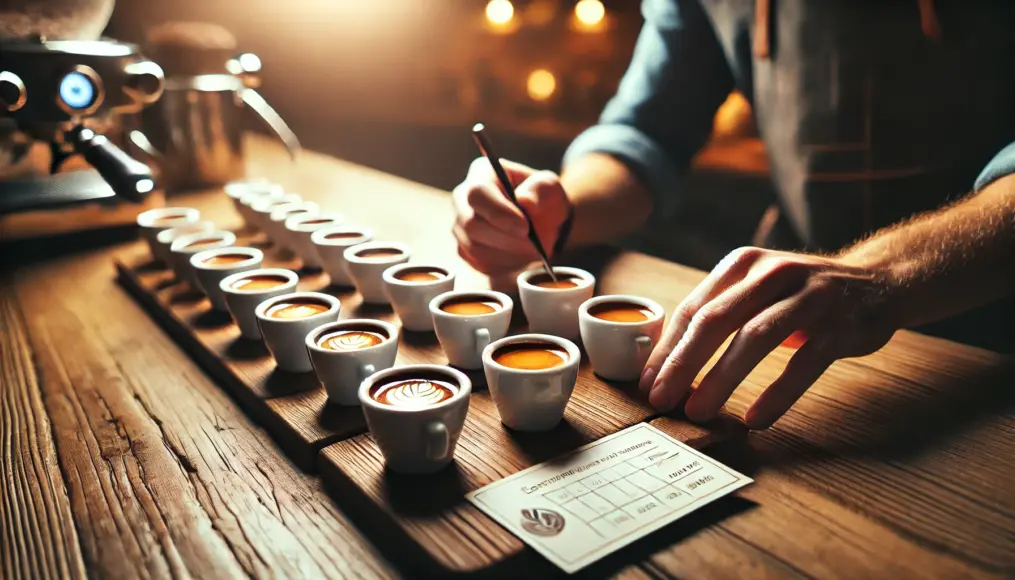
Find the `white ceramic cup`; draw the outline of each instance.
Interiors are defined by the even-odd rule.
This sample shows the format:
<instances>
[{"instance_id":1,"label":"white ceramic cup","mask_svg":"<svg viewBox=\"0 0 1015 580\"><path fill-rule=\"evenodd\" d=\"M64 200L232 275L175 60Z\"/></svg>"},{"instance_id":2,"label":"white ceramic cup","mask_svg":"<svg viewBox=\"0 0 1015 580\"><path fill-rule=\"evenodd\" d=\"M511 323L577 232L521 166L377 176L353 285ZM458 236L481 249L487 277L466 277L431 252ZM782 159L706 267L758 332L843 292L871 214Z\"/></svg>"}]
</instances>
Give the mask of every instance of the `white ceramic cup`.
<instances>
[{"instance_id":1,"label":"white ceramic cup","mask_svg":"<svg viewBox=\"0 0 1015 580\"><path fill-rule=\"evenodd\" d=\"M410 247L402 242L373 241L349 247L344 250L343 255L349 275L354 285L362 296L365 303L378 304L389 304L389 299L385 291L382 275L385 270L391 266L407 262L411 255ZM391 249L400 252L395 255L387 257L374 257L364 254L381 249Z\"/></svg>"},{"instance_id":2,"label":"white ceramic cup","mask_svg":"<svg viewBox=\"0 0 1015 580\"><path fill-rule=\"evenodd\" d=\"M317 269L321 267L315 246L311 240L311 236L313 232L324 227L340 225L345 220L341 214L329 212L320 212L313 214L303 214L290 217L284 221L289 246L301 260L304 268Z\"/></svg>"},{"instance_id":3,"label":"white ceramic cup","mask_svg":"<svg viewBox=\"0 0 1015 580\"><path fill-rule=\"evenodd\" d=\"M326 390L330 402L348 406L360 406L359 387L366 378L378 371L390 368L394 365L397 353L399 336L397 327L387 322L369 319L347 319L318 326L307 335L305 341L315 372ZM353 350L333 350L320 345L331 335L348 330L364 330L382 335L385 339L379 344Z\"/></svg>"},{"instance_id":4,"label":"white ceramic cup","mask_svg":"<svg viewBox=\"0 0 1015 580\"><path fill-rule=\"evenodd\" d=\"M170 244L171 264L179 280L188 282L195 289L200 289L196 274L190 260L192 255L202 251L232 246L236 243L236 236L232 232L224 230L211 230L209 231L178 237Z\"/></svg>"},{"instance_id":5,"label":"white ceramic cup","mask_svg":"<svg viewBox=\"0 0 1015 580\"><path fill-rule=\"evenodd\" d=\"M259 200L264 199L277 199L282 197L286 194L284 188L280 185L268 182L257 182L249 185L246 191L239 196L238 201L237 209L247 224L252 227L257 227L256 217L253 214L252 205Z\"/></svg>"},{"instance_id":6,"label":"white ceramic cup","mask_svg":"<svg viewBox=\"0 0 1015 580\"><path fill-rule=\"evenodd\" d=\"M489 344L503 338L507 333L510 323L513 307L513 303L510 297L503 293L490 290L459 290L440 294L430 302L429 307L438 340L451 365L461 368L472 370L482 368L482 353ZM446 301L469 296L474 296L481 300L488 300L498 302L502 308L491 313L472 315L460 315L446 312L440 308Z\"/></svg>"},{"instance_id":7,"label":"white ceramic cup","mask_svg":"<svg viewBox=\"0 0 1015 580\"><path fill-rule=\"evenodd\" d=\"M583 303L579 310L579 322L583 344L592 367L596 374L605 379L619 381L629 381L638 379L648 358L662 331L665 314L663 308L653 300L631 295L607 295L593 298ZM603 320L592 315L589 311L599 305L610 302L631 303L642 307L652 313L647 320L638 322L619 322Z\"/></svg>"},{"instance_id":8,"label":"white ceramic cup","mask_svg":"<svg viewBox=\"0 0 1015 580\"><path fill-rule=\"evenodd\" d=\"M241 209L242 205L240 201L243 195L258 191L266 193L283 189L280 185L271 182L265 179L251 179L249 180L239 180L230 182L224 185L224 192L229 197L238 213L243 214L245 210Z\"/></svg>"},{"instance_id":9,"label":"white ceramic cup","mask_svg":"<svg viewBox=\"0 0 1015 580\"><path fill-rule=\"evenodd\" d=\"M544 334L525 334L504 338L487 346L483 353L483 365L489 389L503 423L510 428L521 431L542 431L554 428L561 420L576 383L581 358L579 348L571 340ZM522 343L544 343L558 348L566 352L567 360L561 365L544 369L532 370L509 367L497 362L493 357L500 349Z\"/></svg>"},{"instance_id":10,"label":"white ceramic cup","mask_svg":"<svg viewBox=\"0 0 1015 580\"><path fill-rule=\"evenodd\" d=\"M385 291L395 312L401 321L404 329L416 332L432 332L434 327L433 318L428 305L436 296L453 290L455 283L455 273L447 268L426 263L414 263L410 262L389 267L382 274ZM401 276L418 270L439 272L440 277L435 280L413 281L400 279Z\"/></svg>"},{"instance_id":11,"label":"white ceramic cup","mask_svg":"<svg viewBox=\"0 0 1015 580\"><path fill-rule=\"evenodd\" d=\"M581 304L593 297L595 286L595 277L590 273L582 269L567 267L553 267L554 273L559 277L566 277L576 283L575 287L558 289L546 288L533 284L532 281L547 275L544 268L540 267L523 272L516 278L521 304L532 333L549 334L573 340L579 338L578 310Z\"/></svg>"},{"instance_id":12,"label":"white ceramic cup","mask_svg":"<svg viewBox=\"0 0 1015 580\"><path fill-rule=\"evenodd\" d=\"M329 276L332 285L337 286L352 287L353 283L348 271L346 261L344 257L344 251L349 247L371 241L373 237L373 230L369 228L350 225L341 225L324 227L313 232L311 236L311 241L315 246L320 261L324 270Z\"/></svg>"},{"instance_id":13,"label":"white ceramic cup","mask_svg":"<svg viewBox=\"0 0 1015 580\"><path fill-rule=\"evenodd\" d=\"M359 397L370 432L380 448L388 468L395 472L410 474L433 473L447 466L451 461L467 415L472 387L471 382L465 374L446 366L419 364L393 368L378 372L367 378L359 388ZM381 403L371 398L371 391L376 385L402 379L407 380L412 378L438 380L453 384L457 389L453 396L435 405L419 407L401 407Z\"/></svg>"},{"instance_id":14,"label":"white ceramic cup","mask_svg":"<svg viewBox=\"0 0 1015 580\"><path fill-rule=\"evenodd\" d=\"M265 221L267 228L266 234L272 239L276 254L282 257L294 253L290 239L289 233L285 228L285 221L291 217L314 214L320 212L319 207L316 203L308 201L301 201L280 206L274 209Z\"/></svg>"},{"instance_id":15,"label":"white ceramic cup","mask_svg":"<svg viewBox=\"0 0 1015 580\"><path fill-rule=\"evenodd\" d=\"M298 284L299 278L297 274L291 270L276 268L263 268L229 275L220 282L219 287L224 294L227 308L240 330L243 337L252 340L260 340L262 336L255 312L256 307L265 300L277 296L295 292ZM245 290L241 287L234 287L241 280L254 275L278 276L286 279L285 283L275 287L259 290Z\"/></svg>"},{"instance_id":16,"label":"white ceramic cup","mask_svg":"<svg viewBox=\"0 0 1015 580\"><path fill-rule=\"evenodd\" d=\"M216 229L215 225L212 221L201 220L199 221L172 228L158 232L155 238L156 242L152 249L157 257L166 265L170 267L172 261L170 247L173 241L180 237L193 234L207 232Z\"/></svg>"},{"instance_id":17,"label":"white ceramic cup","mask_svg":"<svg viewBox=\"0 0 1015 580\"><path fill-rule=\"evenodd\" d=\"M272 239L271 233L268 230L268 222L270 215L274 209L281 207L287 204L298 203L302 201L301 197L294 193L287 193L280 196L266 196L256 199L250 206L250 212L255 226L266 234Z\"/></svg>"},{"instance_id":18,"label":"white ceramic cup","mask_svg":"<svg viewBox=\"0 0 1015 580\"><path fill-rule=\"evenodd\" d=\"M227 310L225 294L220 287L221 281L227 276L240 272L244 272L260 268L263 260L263 253L259 249L247 247L227 247L198 252L192 255L190 260L195 272L199 287L208 297L213 307L219 310ZM211 259L223 255L232 255L243 256L247 258L240 261L224 264L211 264L206 262Z\"/></svg>"},{"instance_id":19,"label":"white ceramic cup","mask_svg":"<svg viewBox=\"0 0 1015 580\"><path fill-rule=\"evenodd\" d=\"M338 299L330 295L314 292L296 292L268 298L256 307L255 312L266 346L280 369L290 372L312 372L313 367L306 344L306 338L309 333L322 324L337 321L340 312L341 304ZM310 299L319 300L328 304L328 310L309 316L298 318L275 318L268 314L269 309L280 303L299 299Z\"/></svg>"},{"instance_id":20,"label":"white ceramic cup","mask_svg":"<svg viewBox=\"0 0 1015 580\"><path fill-rule=\"evenodd\" d=\"M200 213L197 209L185 207L166 207L152 209L138 214L136 222L140 229L142 236L147 242L153 258L160 259L166 257L164 253L160 255L156 238L159 232L169 229L197 222L200 220Z\"/></svg>"}]
</instances>

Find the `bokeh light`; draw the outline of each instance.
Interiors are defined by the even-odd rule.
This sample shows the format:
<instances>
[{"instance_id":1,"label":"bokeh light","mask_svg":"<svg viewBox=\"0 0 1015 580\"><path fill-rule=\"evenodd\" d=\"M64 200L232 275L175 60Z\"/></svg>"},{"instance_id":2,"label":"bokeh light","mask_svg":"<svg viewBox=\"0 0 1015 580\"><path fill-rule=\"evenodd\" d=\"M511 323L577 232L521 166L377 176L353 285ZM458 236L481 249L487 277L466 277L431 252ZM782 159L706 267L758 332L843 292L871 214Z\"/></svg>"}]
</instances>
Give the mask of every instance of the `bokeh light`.
<instances>
[{"instance_id":1,"label":"bokeh light","mask_svg":"<svg viewBox=\"0 0 1015 580\"><path fill-rule=\"evenodd\" d=\"M544 101L550 98L554 93L556 89L556 78L550 71L543 69L538 69L531 72L527 81L527 90L529 97L536 101Z\"/></svg>"},{"instance_id":2,"label":"bokeh light","mask_svg":"<svg viewBox=\"0 0 1015 580\"><path fill-rule=\"evenodd\" d=\"M584 26L590 28L599 25L603 20L605 16L605 8L600 0L580 0L575 6L574 10L575 16L579 23Z\"/></svg>"},{"instance_id":3,"label":"bokeh light","mask_svg":"<svg viewBox=\"0 0 1015 580\"><path fill-rule=\"evenodd\" d=\"M510 0L490 0L486 6L485 13L488 20L492 23L498 25L504 25L510 22L514 15L514 7Z\"/></svg>"}]
</instances>

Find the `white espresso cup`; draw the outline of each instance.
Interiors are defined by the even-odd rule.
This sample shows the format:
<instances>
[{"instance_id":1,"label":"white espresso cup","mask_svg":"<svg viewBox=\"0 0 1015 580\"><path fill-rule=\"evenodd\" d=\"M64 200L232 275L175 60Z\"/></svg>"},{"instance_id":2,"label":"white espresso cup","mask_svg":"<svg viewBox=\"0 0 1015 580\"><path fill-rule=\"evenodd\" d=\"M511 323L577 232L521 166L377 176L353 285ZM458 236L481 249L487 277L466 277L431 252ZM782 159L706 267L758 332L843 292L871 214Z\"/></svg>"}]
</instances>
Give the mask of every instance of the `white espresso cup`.
<instances>
[{"instance_id":1,"label":"white espresso cup","mask_svg":"<svg viewBox=\"0 0 1015 580\"><path fill-rule=\"evenodd\" d=\"M265 196L255 200L250 206L250 212L254 225L266 234L272 239L271 232L269 232L267 223L271 213L277 208L293 203L298 203L302 201L301 197L294 193L287 192L280 196Z\"/></svg>"},{"instance_id":2,"label":"white espresso cup","mask_svg":"<svg viewBox=\"0 0 1015 580\"><path fill-rule=\"evenodd\" d=\"M260 192L263 194L284 190L281 186L263 179L253 179L251 180L238 180L227 183L223 187L225 194L229 197L238 213L245 218L244 212L247 210L242 209L241 198L246 194L254 192Z\"/></svg>"},{"instance_id":3,"label":"white espresso cup","mask_svg":"<svg viewBox=\"0 0 1015 580\"><path fill-rule=\"evenodd\" d=\"M209 231L178 237L170 244L171 264L179 280L188 282L192 288L200 290L200 286L190 259L196 253L207 250L233 246L236 242L236 236L232 232L224 230L209 230Z\"/></svg>"},{"instance_id":4,"label":"white espresso cup","mask_svg":"<svg viewBox=\"0 0 1015 580\"><path fill-rule=\"evenodd\" d=\"M576 383L580 362L580 351L574 343L564 338L543 334L524 334L505 338L488 345L483 353L483 365L490 392L502 421L507 426L518 431L543 431L554 428L561 420ZM532 351L540 347L546 347L546 353Z\"/></svg>"},{"instance_id":5,"label":"white espresso cup","mask_svg":"<svg viewBox=\"0 0 1015 580\"><path fill-rule=\"evenodd\" d=\"M344 253L346 248L371 241L373 237L373 232L371 228L347 225L325 227L312 232L311 241L315 246L316 250L324 271L328 274L333 286L352 287L353 283L348 271Z\"/></svg>"},{"instance_id":6,"label":"white espresso cup","mask_svg":"<svg viewBox=\"0 0 1015 580\"><path fill-rule=\"evenodd\" d=\"M631 295L607 295L593 298L583 303L579 310L579 322L582 340L593 370L604 379L622 381L637 380L654 346L661 335L665 314L663 308L653 300ZM596 312L613 305L626 305L641 309L645 319L628 321L605 320L596 316Z\"/></svg>"},{"instance_id":7,"label":"white espresso cup","mask_svg":"<svg viewBox=\"0 0 1015 580\"><path fill-rule=\"evenodd\" d=\"M153 209L138 214L136 222L140 229L142 235L149 247L153 258L165 261L165 253L160 254L157 244L156 238L159 232L173 228L197 222L200 220L200 213L197 209L185 207L166 207Z\"/></svg>"},{"instance_id":8,"label":"white espresso cup","mask_svg":"<svg viewBox=\"0 0 1015 580\"><path fill-rule=\"evenodd\" d=\"M471 382L465 374L446 366L419 364L397 367L377 372L366 379L359 388L359 397L370 432L380 449L388 468L395 472L410 474L433 473L447 466L451 461L467 415L472 387ZM454 391L451 396L435 404L412 404L413 400L425 399L441 391L434 388L434 382ZM398 382L402 385L394 388L391 400L406 404L389 404L376 400L374 393L382 395L389 390L383 387ZM415 380L415 387L407 382Z\"/></svg>"},{"instance_id":9,"label":"white espresso cup","mask_svg":"<svg viewBox=\"0 0 1015 580\"><path fill-rule=\"evenodd\" d=\"M517 279L519 296L529 327L529 332L554 335L573 340L579 338L578 310L581 304L593 297L595 286L595 277L590 273L582 269L567 267L553 267L553 272L558 278L558 284L573 283L572 287L546 286L553 283L543 267L522 272Z\"/></svg>"},{"instance_id":10,"label":"white espresso cup","mask_svg":"<svg viewBox=\"0 0 1015 580\"><path fill-rule=\"evenodd\" d=\"M221 281L228 276L236 273L261 268L264 253L259 249L247 247L226 247L198 252L190 257L190 261L195 272L199 287L209 298L213 308L223 311L227 309L225 295L220 286Z\"/></svg>"},{"instance_id":11,"label":"white espresso cup","mask_svg":"<svg viewBox=\"0 0 1015 580\"><path fill-rule=\"evenodd\" d=\"M257 182L251 184L244 193L240 195L237 201L237 209L244 220L249 226L256 228L257 224L256 219L253 213L252 206L256 202L263 199L277 199L282 197L286 194L284 188L280 185L268 182Z\"/></svg>"},{"instance_id":12,"label":"white espresso cup","mask_svg":"<svg viewBox=\"0 0 1015 580\"><path fill-rule=\"evenodd\" d=\"M166 265L170 267L172 261L170 247L173 241L180 237L193 234L207 232L216 229L215 225L212 221L202 220L195 222L161 231L157 233L155 238L156 242L152 249L157 257Z\"/></svg>"},{"instance_id":13,"label":"white espresso cup","mask_svg":"<svg viewBox=\"0 0 1015 580\"><path fill-rule=\"evenodd\" d=\"M267 234L274 244L276 254L283 256L294 253L291 237L285 226L285 221L291 217L315 214L319 213L319 207L316 203L307 201L288 203L274 209L265 221Z\"/></svg>"},{"instance_id":14,"label":"white espresso cup","mask_svg":"<svg viewBox=\"0 0 1015 580\"><path fill-rule=\"evenodd\" d=\"M429 307L438 340L451 365L465 369L473 370L483 368L482 353L488 345L504 337L507 333L510 323L513 307L513 303L510 297L503 293L490 290L459 290L444 293L436 297L430 302ZM462 303L488 303L492 311L483 312L481 309L463 308ZM442 308L458 309L461 313L450 312Z\"/></svg>"},{"instance_id":15,"label":"white espresso cup","mask_svg":"<svg viewBox=\"0 0 1015 580\"><path fill-rule=\"evenodd\" d=\"M453 290L455 283L455 273L447 268L423 263L414 263L410 262L389 267L383 272L382 277L385 290L395 312L401 321L404 329L416 332L430 332L434 329L433 317L429 309L429 304L436 296Z\"/></svg>"},{"instance_id":16,"label":"white espresso cup","mask_svg":"<svg viewBox=\"0 0 1015 580\"><path fill-rule=\"evenodd\" d=\"M306 338L309 333L322 324L337 321L340 312L341 304L339 300L331 295L314 292L294 292L273 297L263 301L254 311L265 343L280 369L290 372L312 372L313 367L306 344ZM285 304L297 303L302 300L306 300L323 303L328 308L321 312L306 316L280 318L272 315L273 309L280 308Z\"/></svg>"},{"instance_id":17,"label":"white espresso cup","mask_svg":"<svg viewBox=\"0 0 1015 580\"><path fill-rule=\"evenodd\" d=\"M301 259L304 268L317 269L321 268L320 261L315 247L311 239L312 232L325 227L340 225L345 220L341 214L329 212L319 212L312 214L301 214L286 219L284 226L287 232L287 242L296 255Z\"/></svg>"},{"instance_id":18,"label":"white espresso cup","mask_svg":"<svg viewBox=\"0 0 1015 580\"><path fill-rule=\"evenodd\" d=\"M411 254L409 246L401 242L379 241L373 241L346 248L343 253L349 275L354 285L362 296L365 303L378 304L386 304L390 301L384 289L383 272L389 267L407 262Z\"/></svg>"},{"instance_id":19,"label":"white espresso cup","mask_svg":"<svg viewBox=\"0 0 1015 580\"><path fill-rule=\"evenodd\" d=\"M291 270L276 268L262 268L229 275L220 282L219 287L224 294L227 308L240 330L242 337L253 340L260 340L262 336L255 312L257 306L266 299L295 292L299 281L298 275ZM249 281L256 276L273 277L280 283L269 287L257 287Z\"/></svg>"},{"instance_id":20,"label":"white espresso cup","mask_svg":"<svg viewBox=\"0 0 1015 580\"><path fill-rule=\"evenodd\" d=\"M366 378L378 371L390 368L394 365L397 353L399 336L397 327L387 322L369 319L347 319L318 326L307 335L305 341L315 372L326 390L330 402L348 406L360 406L359 387Z\"/></svg>"}]
</instances>

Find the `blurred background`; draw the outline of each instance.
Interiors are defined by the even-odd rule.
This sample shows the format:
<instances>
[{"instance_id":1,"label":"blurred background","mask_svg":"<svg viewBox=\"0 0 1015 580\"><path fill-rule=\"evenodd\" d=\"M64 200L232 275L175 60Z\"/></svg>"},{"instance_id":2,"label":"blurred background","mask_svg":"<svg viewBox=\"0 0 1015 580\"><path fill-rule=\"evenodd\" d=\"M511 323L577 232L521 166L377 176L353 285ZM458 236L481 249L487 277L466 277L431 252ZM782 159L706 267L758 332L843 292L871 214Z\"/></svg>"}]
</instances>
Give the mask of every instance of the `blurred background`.
<instances>
[{"instance_id":1,"label":"blurred background","mask_svg":"<svg viewBox=\"0 0 1015 580\"><path fill-rule=\"evenodd\" d=\"M468 130L476 120L489 126L503 156L537 167L558 170L565 147L583 129L595 123L600 111L615 91L629 61L642 21L639 2L622 0L294 0L285 3L254 0L239 3L223 0L119 1L104 35L144 45L148 30L170 21L199 21L219 24L235 35L239 49L257 54L262 63L260 92L292 128L306 147L448 190L460 182L476 152ZM708 146L695 161L678 221L638 241L641 250L707 269L732 248L747 244L772 196L763 146L755 134L748 103L734 93L715 117L715 131Z\"/></svg>"}]
</instances>

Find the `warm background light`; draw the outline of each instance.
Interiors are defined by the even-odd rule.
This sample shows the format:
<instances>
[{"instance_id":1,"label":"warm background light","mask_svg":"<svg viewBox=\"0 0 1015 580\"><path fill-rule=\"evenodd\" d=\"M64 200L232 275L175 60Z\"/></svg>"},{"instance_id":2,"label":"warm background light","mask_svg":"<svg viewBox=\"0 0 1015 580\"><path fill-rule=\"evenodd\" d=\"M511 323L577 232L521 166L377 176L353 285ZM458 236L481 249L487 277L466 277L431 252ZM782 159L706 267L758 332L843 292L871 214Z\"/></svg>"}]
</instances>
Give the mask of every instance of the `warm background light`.
<instances>
[{"instance_id":1,"label":"warm background light","mask_svg":"<svg viewBox=\"0 0 1015 580\"><path fill-rule=\"evenodd\" d=\"M512 20L514 13L514 7L510 0L490 0L485 9L486 16L489 21L494 24L503 25L508 23Z\"/></svg>"},{"instance_id":2,"label":"warm background light","mask_svg":"<svg viewBox=\"0 0 1015 580\"><path fill-rule=\"evenodd\" d=\"M580 0L574 7L575 16L580 23L587 27L594 27L600 24L605 16L605 8L600 0Z\"/></svg>"},{"instance_id":3,"label":"warm background light","mask_svg":"<svg viewBox=\"0 0 1015 580\"><path fill-rule=\"evenodd\" d=\"M555 77L550 71L543 69L538 69L530 73L527 82L527 90L529 97L536 101L544 101L550 98L556 90L556 81Z\"/></svg>"}]
</instances>

